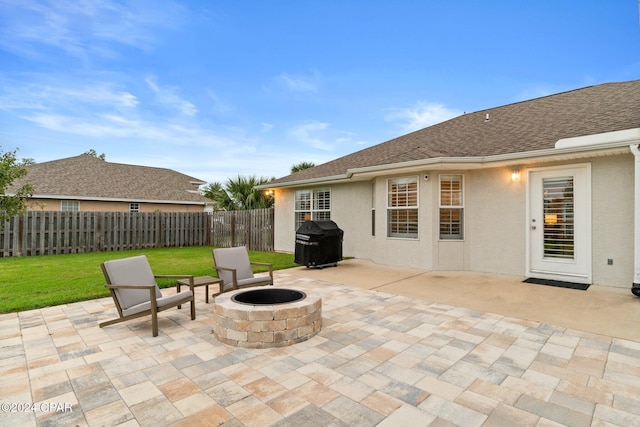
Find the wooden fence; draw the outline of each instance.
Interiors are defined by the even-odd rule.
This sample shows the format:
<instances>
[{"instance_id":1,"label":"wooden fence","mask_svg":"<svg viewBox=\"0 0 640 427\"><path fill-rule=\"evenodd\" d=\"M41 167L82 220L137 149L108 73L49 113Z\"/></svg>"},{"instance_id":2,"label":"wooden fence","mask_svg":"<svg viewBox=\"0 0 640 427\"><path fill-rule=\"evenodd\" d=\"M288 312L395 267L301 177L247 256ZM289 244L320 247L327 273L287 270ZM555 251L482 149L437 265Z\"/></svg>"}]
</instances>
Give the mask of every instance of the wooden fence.
<instances>
[{"instance_id":1,"label":"wooden fence","mask_svg":"<svg viewBox=\"0 0 640 427\"><path fill-rule=\"evenodd\" d=\"M251 250L266 251L274 251L274 211L272 207L265 209L261 209L241 211L217 211L212 214L212 238L211 245L218 247L231 247L245 245Z\"/></svg>"},{"instance_id":2,"label":"wooden fence","mask_svg":"<svg viewBox=\"0 0 640 427\"><path fill-rule=\"evenodd\" d=\"M4 227L0 232L0 257L111 251L164 247L197 246L212 246L225 247L245 245L254 250L273 251L273 209L262 210L206 213L163 212L141 213L115 212L74 212L30 211L5 222Z\"/></svg>"}]
</instances>

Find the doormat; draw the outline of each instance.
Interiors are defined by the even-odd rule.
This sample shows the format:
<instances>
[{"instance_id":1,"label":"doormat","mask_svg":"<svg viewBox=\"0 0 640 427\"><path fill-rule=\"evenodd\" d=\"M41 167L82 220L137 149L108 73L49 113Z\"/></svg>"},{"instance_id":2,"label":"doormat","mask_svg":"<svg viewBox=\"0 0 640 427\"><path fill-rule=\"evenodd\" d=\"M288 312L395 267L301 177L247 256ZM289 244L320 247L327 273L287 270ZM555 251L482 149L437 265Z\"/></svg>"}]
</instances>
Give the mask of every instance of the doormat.
<instances>
[{"instance_id":1,"label":"doormat","mask_svg":"<svg viewBox=\"0 0 640 427\"><path fill-rule=\"evenodd\" d=\"M522 282L527 283L559 287L571 289L582 290L587 290L590 286L589 284L585 284L570 282L561 281L544 279L532 278L528 278Z\"/></svg>"}]
</instances>

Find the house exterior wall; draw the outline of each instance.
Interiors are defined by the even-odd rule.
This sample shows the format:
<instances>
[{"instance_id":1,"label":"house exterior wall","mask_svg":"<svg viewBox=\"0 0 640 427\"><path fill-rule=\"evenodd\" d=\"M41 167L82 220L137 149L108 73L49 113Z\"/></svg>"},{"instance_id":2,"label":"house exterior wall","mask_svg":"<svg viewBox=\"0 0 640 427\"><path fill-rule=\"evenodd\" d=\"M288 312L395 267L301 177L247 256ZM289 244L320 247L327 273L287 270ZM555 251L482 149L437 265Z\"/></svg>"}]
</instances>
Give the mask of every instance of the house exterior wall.
<instances>
[{"instance_id":1,"label":"house exterior wall","mask_svg":"<svg viewBox=\"0 0 640 427\"><path fill-rule=\"evenodd\" d=\"M343 255L373 260L378 263L432 270L462 270L522 276L527 274L528 241L526 168L533 167L557 166L561 163L552 163L478 169L463 171L429 171L429 180L424 180L424 174L385 175L366 181L335 185L331 186L332 218L344 231ZM592 247L592 284L628 288L633 281L633 214L634 192L634 160L632 154L582 159L573 163L591 163ZM419 212L419 237L415 239L387 238L386 221L386 200L387 179L396 176L418 176ZM464 178L465 237L462 241L439 241L438 206L438 178L439 174L462 174ZM294 209L294 189L280 189L276 191L275 218L275 250L293 252L295 248ZM371 206L376 210L375 237L371 231ZM520 181L511 181L511 169L520 169ZM607 259L613 259L613 265L608 265Z\"/></svg>"},{"instance_id":2,"label":"house exterior wall","mask_svg":"<svg viewBox=\"0 0 640 427\"><path fill-rule=\"evenodd\" d=\"M200 212L204 211L204 205L197 205L158 203L147 203L139 202L139 212L153 212L157 211L166 212ZM111 202L101 201L79 200L79 210L87 212L95 211L100 212L129 212L129 202ZM61 199L28 199L28 210L61 211ZM73 199L64 199L67 200L75 200Z\"/></svg>"},{"instance_id":3,"label":"house exterior wall","mask_svg":"<svg viewBox=\"0 0 640 427\"><path fill-rule=\"evenodd\" d=\"M634 260L634 159L632 154L597 158L592 160L592 237L593 243L592 258L593 284L629 288L633 282ZM607 259L613 259L613 265L608 265Z\"/></svg>"},{"instance_id":4,"label":"house exterior wall","mask_svg":"<svg viewBox=\"0 0 640 427\"><path fill-rule=\"evenodd\" d=\"M519 181L512 181L510 175L513 168L501 167L468 171L465 182L466 186L465 191L467 202L465 206L465 243L466 247L464 265L464 270L515 275L525 275L527 247L526 224L526 184L522 170Z\"/></svg>"}]
</instances>

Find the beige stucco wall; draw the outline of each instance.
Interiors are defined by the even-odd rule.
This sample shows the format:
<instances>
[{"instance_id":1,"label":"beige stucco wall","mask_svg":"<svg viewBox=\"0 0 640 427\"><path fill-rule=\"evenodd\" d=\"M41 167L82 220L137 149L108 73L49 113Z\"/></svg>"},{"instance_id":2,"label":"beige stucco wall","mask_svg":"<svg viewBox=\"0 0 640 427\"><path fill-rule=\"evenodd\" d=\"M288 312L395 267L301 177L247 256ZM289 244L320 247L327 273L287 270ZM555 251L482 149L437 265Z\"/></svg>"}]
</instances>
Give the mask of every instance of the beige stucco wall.
<instances>
[{"instance_id":1,"label":"beige stucco wall","mask_svg":"<svg viewBox=\"0 0 640 427\"><path fill-rule=\"evenodd\" d=\"M80 211L84 211L89 212L93 211L102 212L129 212L129 202L105 202L101 201L79 200ZM204 211L204 205L185 205L175 204L153 203L145 203L139 202L140 212L152 212L156 211L167 212L200 212ZM30 210L57 211L61 210L61 199L30 199L28 203Z\"/></svg>"},{"instance_id":2,"label":"beige stucco wall","mask_svg":"<svg viewBox=\"0 0 640 427\"><path fill-rule=\"evenodd\" d=\"M519 181L511 181L511 167L506 167L475 170L467 173L465 182L466 186L465 191L466 198L465 215L466 224L465 235L466 254L464 262L465 270L516 275L525 275L527 247L526 228L526 185L524 172L519 166L515 168L521 170Z\"/></svg>"},{"instance_id":3,"label":"beige stucco wall","mask_svg":"<svg viewBox=\"0 0 640 427\"><path fill-rule=\"evenodd\" d=\"M593 242L592 251L592 260L593 284L630 288L633 282L634 232L634 159L632 154L621 156L602 157L592 160L592 238ZM606 264L608 259L613 259L613 265Z\"/></svg>"},{"instance_id":4,"label":"beige stucco wall","mask_svg":"<svg viewBox=\"0 0 640 427\"><path fill-rule=\"evenodd\" d=\"M526 171L528 167L554 166L559 163L534 164L463 171L428 171L429 181L424 180L424 173L382 176L369 181L332 185L332 218L345 232L343 255L367 259L383 264L412 267L428 270L462 270L524 276L527 274L528 240ZM632 154L582 159L573 163L591 163L592 225L592 278L594 284L619 287L630 287L633 280L633 237L634 163ZM420 221L418 239L399 239L386 237L386 187L389 176L417 176L419 184ZM440 173L459 173L464 175L465 195L465 239L461 241L438 241L438 177ZM295 247L294 216L294 189L276 191L275 249L281 251L293 252ZM371 236L371 208L373 202L376 210L376 236ZM520 181L512 181L510 176L512 169L520 169ZM607 265L607 259L613 259L613 265Z\"/></svg>"}]
</instances>

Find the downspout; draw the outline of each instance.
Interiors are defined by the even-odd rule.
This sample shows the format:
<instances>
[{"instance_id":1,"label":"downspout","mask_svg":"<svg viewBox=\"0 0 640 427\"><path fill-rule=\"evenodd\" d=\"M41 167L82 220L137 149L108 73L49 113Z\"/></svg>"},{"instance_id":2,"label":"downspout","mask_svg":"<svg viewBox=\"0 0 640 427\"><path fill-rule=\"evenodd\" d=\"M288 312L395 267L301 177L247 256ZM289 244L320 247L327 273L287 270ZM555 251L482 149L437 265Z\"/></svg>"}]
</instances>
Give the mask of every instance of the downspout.
<instances>
[{"instance_id":1,"label":"downspout","mask_svg":"<svg viewBox=\"0 0 640 427\"><path fill-rule=\"evenodd\" d=\"M639 145L633 144L629 147L635 158L635 170L634 193L634 275L632 287L632 293L637 296L640 296L640 152Z\"/></svg>"}]
</instances>

